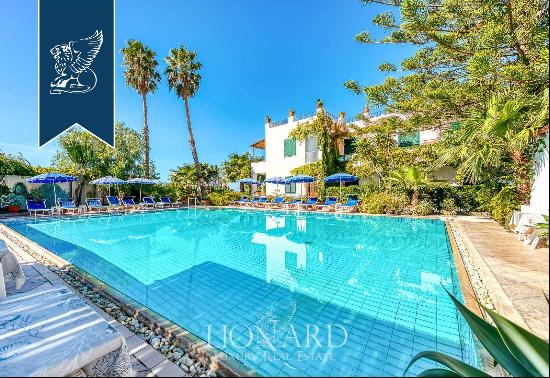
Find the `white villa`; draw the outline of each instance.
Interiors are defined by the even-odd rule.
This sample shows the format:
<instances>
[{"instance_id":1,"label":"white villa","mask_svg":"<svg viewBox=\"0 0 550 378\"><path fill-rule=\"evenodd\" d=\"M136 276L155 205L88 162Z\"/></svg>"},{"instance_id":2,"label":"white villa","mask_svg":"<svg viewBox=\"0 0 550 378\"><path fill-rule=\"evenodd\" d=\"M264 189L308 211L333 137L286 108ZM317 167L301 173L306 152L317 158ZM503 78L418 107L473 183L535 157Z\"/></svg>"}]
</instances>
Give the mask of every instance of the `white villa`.
<instances>
[{"instance_id":1,"label":"white villa","mask_svg":"<svg viewBox=\"0 0 550 378\"><path fill-rule=\"evenodd\" d=\"M289 133L301 122L306 122L314 118L317 113L312 113L301 116L296 116L295 111L291 109L286 119L272 123L270 116L265 117L264 133L265 137L251 145L253 150L260 149L265 151L265 160L252 163L252 178L262 182L265 178L277 176L287 177L292 175L291 171L296 168L320 160L321 152L318 147L316 137L309 138L304 142L299 142L288 137ZM441 132L437 130L420 130L414 133L396 134L395 138L399 146L411 146L432 143L441 138ZM271 194L278 190L280 193L291 194L296 194L296 184L289 184L285 186L267 183L266 188L266 194ZM354 149L352 139L344 139L340 145L341 159L349 159ZM440 180L453 180L455 175L455 169L445 166L434 175ZM382 118L394 116L404 117L400 114L371 114L366 107L363 112L363 116L373 123ZM347 124L353 123L358 126L365 126L365 121L357 119L345 119L345 112L339 113L339 119ZM315 192L316 186L312 185L305 185L305 193L298 189L298 193L310 194ZM319 103L317 112L323 110L323 104Z\"/></svg>"}]
</instances>

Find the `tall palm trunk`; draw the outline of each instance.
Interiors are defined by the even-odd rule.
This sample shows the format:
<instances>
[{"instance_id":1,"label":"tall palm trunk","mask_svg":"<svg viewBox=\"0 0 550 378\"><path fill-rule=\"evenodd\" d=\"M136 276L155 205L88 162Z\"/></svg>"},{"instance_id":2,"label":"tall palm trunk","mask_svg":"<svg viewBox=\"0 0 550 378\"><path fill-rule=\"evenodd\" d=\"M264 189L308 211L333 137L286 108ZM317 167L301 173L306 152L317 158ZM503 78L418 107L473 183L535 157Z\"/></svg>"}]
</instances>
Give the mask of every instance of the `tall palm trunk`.
<instances>
[{"instance_id":1,"label":"tall palm trunk","mask_svg":"<svg viewBox=\"0 0 550 378\"><path fill-rule=\"evenodd\" d=\"M143 133L144 155L144 176L149 179L150 173L150 154L149 133L147 115L147 104L146 93L142 94L143 106Z\"/></svg>"},{"instance_id":2,"label":"tall palm trunk","mask_svg":"<svg viewBox=\"0 0 550 378\"><path fill-rule=\"evenodd\" d=\"M418 190L419 189L414 189L413 192L411 203L412 206L416 206L419 202L419 198L420 194Z\"/></svg>"},{"instance_id":3,"label":"tall palm trunk","mask_svg":"<svg viewBox=\"0 0 550 378\"><path fill-rule=\"evenodd\" d=\"M187 125L189 136L189 142L194 162L195 169L197 173L198 182L200 187L201 197L204 198L206 197L206 193L203 180L202 171L197 151L192 129L188 97L184 96L185 109L186 111Z\"/></svg>"},{"instance_id":4,"label":"tall palm trunk","mask_svg":"<svg viewBox=\"0 0 550 378\"><path fill-rule=\"evenodd\" d=\"M531 188L531 170L530 161L521 150L513 149L511 151L511 157L515 164L513 175L518 199L522 205L528 205L530 200Z\"/></svg>"}]
</instances>

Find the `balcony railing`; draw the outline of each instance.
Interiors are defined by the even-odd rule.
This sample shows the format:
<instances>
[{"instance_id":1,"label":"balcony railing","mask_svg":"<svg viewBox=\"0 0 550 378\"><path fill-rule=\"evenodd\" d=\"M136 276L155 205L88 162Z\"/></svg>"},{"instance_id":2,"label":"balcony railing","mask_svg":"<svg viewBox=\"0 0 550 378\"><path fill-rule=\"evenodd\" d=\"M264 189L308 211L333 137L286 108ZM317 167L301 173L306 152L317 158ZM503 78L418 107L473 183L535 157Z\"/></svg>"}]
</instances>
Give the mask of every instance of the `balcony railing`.
<instances>
[{"instance_id":1,"label":"balcony railing","mask_svg":"<svg viewBox=\"0 0 550 378\"><path fill-rule=\"evenodd\" d=\"M346 123L352 123L363 120L365 116L359 115L356 116L347 118L346 121ZM386 113L382 110L379 111L369 112L369 114L368 118L377 117L384 115Z\"/></svg>"},{"instance_id":2,"label":"balcony railing","mask_svg":"<svg viewBox=\"0 0 550 378\"><path fill-rule=\"evenodd\" d=\"M315 117L317 113L315 112L310 112L312 113L307 113L299 115L294 117L294 122L300 121L306 119ZM288 118L273 122L271 122L270 127L275 127L284 125L288 123ZM332 114L327 112L327 114L336 120L338 118Z\"/></svg>"},{"instance_id":3,"label":"balcony railing","mask_svg":"<svg viewBox=\"0 0 550 378\"><path fill-rule=\"evenodd\" d=\"M278 121L274 122L272 122L270 126L271 127L275 127L283 125L288 123L288 118Z\"/></svg>"}]
</instances>

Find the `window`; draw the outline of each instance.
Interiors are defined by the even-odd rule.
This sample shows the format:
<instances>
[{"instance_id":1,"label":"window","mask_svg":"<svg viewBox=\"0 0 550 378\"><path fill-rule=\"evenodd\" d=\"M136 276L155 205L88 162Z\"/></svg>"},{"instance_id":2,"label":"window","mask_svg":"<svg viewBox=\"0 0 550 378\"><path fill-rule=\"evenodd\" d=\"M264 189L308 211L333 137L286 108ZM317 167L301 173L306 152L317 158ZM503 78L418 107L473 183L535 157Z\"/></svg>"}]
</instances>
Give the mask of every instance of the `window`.
<instances>
[{"instance_id":1,"label":"window","mask_svg":"<svg viewBox=\"0 0 550 378\"><path fill-rule=\"evenodd\" d=\"M285 139L284 142L284 157L291 157L296 155L296 140L292 138L293 139Z\"/></svg>"},{"instance_id":2,"label":"window","mask_svg":"<svg viewBox=\"0 0 550 378\"><path fill-rule=\"evenodd\" d=\"M285 185L285 193L288 194L295 194L296 192L296 183L288 183L286 184Z\"/></svg>"},{"instance_id":3,"label":"window","mask_svg":"<svg viewBox=\"0 0 550 378\"><path fill-rule=\"evenodd\" d=\"M414 131L416 132L403 133L399 133L398 136L398 146L400 147L404 147L415 146L420 144L420 131Z\"/></svg>"},{"instance_id":4,"label":"window","mask_svg":"<svg viewBox=\"0 0 550 378\"><path fill-rule=\"evenodd\" d=\"M305 162L308 163L316 162L318 159L318 140L316 136L310 136L306 138L305 149Z\"/></svg>"},{"instance_id":5,"label":"window","mask_svg":"<svg viewBox=\"0 0 550 378\"><path fill-rule=\"evenodd\" d=\"M350 155L354 153L355 151L355 138L347 138L345 139L344 140L344 155Z\"/></svg>"}]
</instances>

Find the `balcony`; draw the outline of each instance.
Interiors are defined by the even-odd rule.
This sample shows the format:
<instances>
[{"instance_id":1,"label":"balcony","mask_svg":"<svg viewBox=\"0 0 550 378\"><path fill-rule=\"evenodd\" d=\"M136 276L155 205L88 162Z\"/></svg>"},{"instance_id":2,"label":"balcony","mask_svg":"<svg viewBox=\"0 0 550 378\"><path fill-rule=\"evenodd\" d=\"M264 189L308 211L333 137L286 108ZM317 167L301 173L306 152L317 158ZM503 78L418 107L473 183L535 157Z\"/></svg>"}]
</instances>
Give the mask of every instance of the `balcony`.
<instances>
[{"instance_id":1,"label":"balcony","mask_svg":"<svg viewBox=\"0 0 550 378\"><path fill-rule=\"evenodd\" d=\"M251 165L253 176L256 175L265 175L266 173L267 165L265 160L261 160L263 161L258 161L251 163Z\"/></svg>"}]
</instances>

